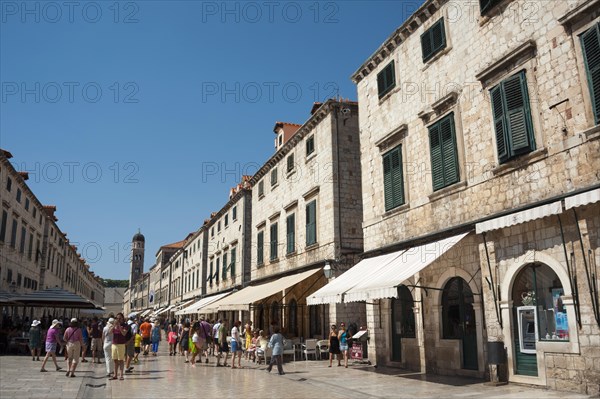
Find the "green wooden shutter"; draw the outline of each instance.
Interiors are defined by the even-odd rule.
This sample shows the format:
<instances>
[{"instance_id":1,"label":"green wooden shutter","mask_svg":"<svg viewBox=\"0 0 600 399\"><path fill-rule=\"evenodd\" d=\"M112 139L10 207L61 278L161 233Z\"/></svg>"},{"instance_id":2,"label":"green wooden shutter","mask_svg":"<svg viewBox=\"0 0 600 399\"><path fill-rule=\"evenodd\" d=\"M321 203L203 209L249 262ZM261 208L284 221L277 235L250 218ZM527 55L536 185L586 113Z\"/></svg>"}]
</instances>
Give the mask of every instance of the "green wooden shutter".
<instances>
[{"instance_id":1,"label":"green wooden shutter","mask_svg":"<svg viewBox=\"0 0 600 399\"><path fill-rule=\"evenodd\" d=\"M500 163L504 162L508 159L509 155L508 151L507 134L505 123L502 89L501 85L499 85L492 89L490 93L491 97L495 131L498 155Z\"/></svg>"},{"instance_id":2,"label":"green wooden shutter","mask_svg":"<svg viewBox=\"0 0 600 399\"><path fill-rule=\"evenodd\" d=\"M511 155L516 155L531 152L534 148L531 118L525 73L524 71L507 79L502 84L506 107L505 111L511 151Z\"/></svg>"},{"instance_id":3,"label":"green wooden shutter","mask_svg":"<svg viewBox=\"0 0 600 399\"><path fill-rule=\"evenodd\" d=\"M294 252L295 248L295 214L292 214L287 217L286 235L287 237L287 253L289 254Z\"/></svg>"},{"instance_id":4,"label":"green wooden shutter","mask_svg":"<svg viewBox=\"0 0 600 399\"><path fill-rule=\"evenodd\" d=\"M257 264L262 264L264 261L263 256L263 252L264 238L263 233L262 231L258 233L257 238Z\"/></svg>"},{"instance_id":5,"label":"green wooden shutter","mask_svg":"<svg viewBox=\"0 0 600 399\"><path fill-rule=\"evenodd\" d=\"M594 111L595 124L600 124L600 24L598 24L581 35L581 40L589 88L592 101L593 113Z\"/></svg>"},{"instance_id":6,"label":"green wooden shutter","mask_svg":"<svg viewBox=\"0 0 600 399\"><path fill-rule=\"evenodd\" d=\"M404 203L403 182L402 166L401 149L400 145L383 156L384 181L384 189L385 205L386 211L394 208Z\"/></svg>"},{"instance_id":7,"label":"green wooden shutter","mask_svg":"<svg viewBox=\"0 0 600 399\"><path fill-rule=\"evenodd\" d=\"M441 143L443 158L444 180L444 187L455 183L459 181L459 176L458 157L456 143L455 127L453 113L451 113L440 122L440 129Z\"/></svg>"},{"instance_id":8,"label":"green wooden shutter","mask_svg":"<svg viewBox=\"0 0 600 399\"><path fill-rule=\"evenodd\" d=\"M212 287L213 281L213 261L211 261L210 264L209 282L209 283Z\"/></svg>"},{"instance_id":9,"label":"green wooden shutter","mask_svg":"<svg viewBox=\"0 0 600 399\"><path fill-rule=\"evenodd\" d=\"M222 274L222 278L223 280L227 279L228 264L227 261L227 253L224 253L223 256L223 261Z\"/></svg>"},{"instance_id":10,"label":"green wooden shutter","mask_svg":"<svg viewBox=\"0 0 600 399\"><path fill-rule=\"evenodd\" d=\"M316 235L316 201L313 201L306 205L306 246L316 243L317 238Z\"/></svg>"},{"instance_id":11,"label":"green wooden shutter","mask_svg":"<svg viewBox=\"0 0 600 399\"><path fill-rule=\"evenodd\" d=\"M444 20L442 17L431 29L431 37L433 52L436 53L445 48L446 44L445 31Z\"/></svg>"},{"instance_id":12,"label":"green wooden shutter","mask_svg":"<svg viewBox=\"0 0 600 399\"><path fill-rule=\"evenodd\" d=\"M235 268L236 262L236 248L232 248L231 251L230 271L230 274L232 278L234 277L236 272Z\"/></svg>"},{"instance_id":13,"label":"green wooden shutter","mask_svg":"<svg viewBox=\"0 0 600 399\"><path fill-rule=\"evenodd\" d=\"M219 276L220 262L220 258L217 257L216 260L215 274L215 278L217 285L219 282Z\"/></svg>"},{"instance_id":14,"label":"green wooden shutter","mask_svg":"<svg viewBox=\"0 0 600 399\"><path fill-rule=\"evenodd\" d=\"M442 143L440 139L440 124L437 123L429 128L431 161L433 191L437 190L444 187L444 173L442 149Z\"/></svg>"},{"instance_id":15,"label":"green wooden shutter","mask_svg":"<svg viewBox=\"0 0 600 399\"><path fill-rule=\"evenodd\" d=\"M391 90L395 85L395 79L394 60L392 60L384 69L379 72L377 76L378 92L379 97L383 96Z\"/></svg>"},{"instance_id":16,"label":"green wooden shutter","mask_svg":"<svg viewBox=\"0 0 600 399\"><path fill-rule=\"evenodd\" d=\"M446 47L446 43L444 19L442 18L437 22L429 29L421 35L421 42L423 62L425 62L432 58L433 56Z\"/></svg>"},{"instance_id":17,"label":"green wooden shutter","mask_svg":"<svg viewBox=\"0 0 600 399\"><path fill-rule=\"evenodd\" d=\"M277 248L278 244L278 227L277 223L275 223L270 226L270 260L275 260L278 256L278 252Z\"/></svg>"}]
</instances>

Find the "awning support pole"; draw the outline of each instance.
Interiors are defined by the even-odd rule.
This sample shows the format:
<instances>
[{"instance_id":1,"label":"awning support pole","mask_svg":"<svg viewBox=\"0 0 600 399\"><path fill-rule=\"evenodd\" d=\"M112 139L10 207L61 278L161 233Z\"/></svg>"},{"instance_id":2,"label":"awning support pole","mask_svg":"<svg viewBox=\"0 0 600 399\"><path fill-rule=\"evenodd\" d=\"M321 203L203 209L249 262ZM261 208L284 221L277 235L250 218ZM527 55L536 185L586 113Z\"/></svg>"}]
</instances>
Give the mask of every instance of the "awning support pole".
<instances>
[{"instance_id":1,"label":"awning support pole","mask_svg":"<svg viewBox=\"0 0 600 399\"><path fill-rule=\"evenodd\" d=\"M598 293L594 289L595 284L592 280L587 259L585 252L583 241L580 229L579 227L577 214L575 208L572 208L575 219L575 225L576 225L580 243L586 274L589 289L591 298L592 307L597 324L600 326L600 314Z\"/></svg>"},{"instance_id":2,"label":"awning support pole","mask_svg":"<svg viewBox=\"0 0 600 399\"><path fill-rule=\"evenodd\" d=\"M577 324L581 329L581 320L579 302L578 289L576 279L576 270L571 271L571 266L569 262L564 234L564 231L560 215L557 215L558 220L560 229L563 248L570 286L572 294L574 298L574 307Z\"/></svg>"}]
</instances>

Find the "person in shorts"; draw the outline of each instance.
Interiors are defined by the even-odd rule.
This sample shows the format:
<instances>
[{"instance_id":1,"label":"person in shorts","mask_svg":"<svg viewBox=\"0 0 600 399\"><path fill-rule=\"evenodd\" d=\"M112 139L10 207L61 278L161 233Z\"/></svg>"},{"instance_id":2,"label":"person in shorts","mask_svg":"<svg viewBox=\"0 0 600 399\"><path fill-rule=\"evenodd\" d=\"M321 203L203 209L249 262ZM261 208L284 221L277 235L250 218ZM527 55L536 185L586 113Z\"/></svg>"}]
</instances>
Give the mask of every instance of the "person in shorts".
<instances>
[{"instance_id":1,"label":"person in shorts","mask_svg":"<svg viewBox=\"0 0 600 399\"><path fill-rule=\"evenodd\" d=\"M98 318L94 317L91 323L88 327L88 333L91 338L91 342L92 362L95 363L100 363L101 354L103 350L102 332L103 330L102 326L99 322Z\"/></svg>"},{"instance_id":2,"label":"person in shorts","mask_svg":"<svg viewBox=\"0 0 600 399\"><path fill-rule=\"evenodd\" d=\"M54 319L51 326L47 332L46 337L45 346L46 354L41 367L41 372L48 372L45 368L46 363L49 357L51 357L55 365L57 371L61 370L62 368L58 366L56 358L57 345L61 344L62 340L61 333L61 323L58 319Z\"/></svg>"},{"instance_id":3,"label":"person in shorts","mask_svg":"<svg viewBox=\"0 0 600 399\"><path fill-rule=\"evenodd\" d=\"M124 366L126 355L127 334L130 330L125 322L124 317L122 313L118 313L114 326L112 330L113 336L112 346L111 350L114 363L114 374L111 380L118 380L116 379L124 380ZM120 369L120 375L118 374Z\"/></svg>"},{"instance_id":4,"label":"person in shorts","mask_svg":"<svg viewBox=\"0 0 600 399\"><path fill-rule=\"evenodd\" d=\"M127 340L126 345L126 356L125 373L131 373L134 368L131 363L134 358L135 354L135 337L133 331L137 331L137 327L133 320L128 320L127 324L128 326L128 331L126 336Z\"/></svg>"},{"instance_id":5,"label":"person in shorts","mask_svg":"<svg viewBox=\"0 0 600 399\"><path fill-rule=\"evenodd\" d=\"M133 361L136 365L139 361L138 357L141 352L142 338L139 332L135 334L134 341L134 349L135 355Z\"/></svg>"},{"instance_id":6,"label":"person in shorts","mask_svg":"<svg viewBox=\"0 0 600 399\"><path fill-rule=\"evenodd\" d=\"M229 354L229 347L227 343L227 320L220 320L220 323L218 331L218 342L220 343L219 352L217 355L217 360L216 367L221 367L220 361L222 354L225 354L225 358L224 362L223 367L227 367L227 362Z\"/></svg>"},{"instance_id":7,"label":"person in shorts","mask_svg":"<svg viewBox=\"0 0 600 399\"><path fill-rule=\"evenodd\" d=\"M142 337L142 344L144 348L144 356L148 355L149 349L150 349L152 324L150 323L148 319L142 321L142 323L139 328L140 333Z\"/></svg>"},{"instance_id":8,"label":"person in shorts","mask_svg":"<svg viewBox=\"0 0 600 399\"><path fill-rule=\"evenodd\" d=\"M72 318L70 322L70 326L66 329L63 338L66 343L68 358L68 370L66 374L67 377L75 377L75 372L83 345L83 338L82 329L77 318Z\"/></svg>"}]
</instances>

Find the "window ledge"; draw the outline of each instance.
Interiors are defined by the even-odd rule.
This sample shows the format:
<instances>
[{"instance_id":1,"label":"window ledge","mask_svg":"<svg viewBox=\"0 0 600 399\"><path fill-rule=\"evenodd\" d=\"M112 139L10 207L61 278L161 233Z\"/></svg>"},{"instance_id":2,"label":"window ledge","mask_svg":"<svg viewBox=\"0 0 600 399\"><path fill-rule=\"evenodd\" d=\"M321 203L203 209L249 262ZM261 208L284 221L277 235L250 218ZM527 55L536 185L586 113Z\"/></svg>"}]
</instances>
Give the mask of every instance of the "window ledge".
<instances>
[{"instance_id":1,"label":"window ledge","mask_svg":"<svg viewBox=\"0 0 600 399\"><path fill-rule=\"evenodd\" d=\"M592 16L595 18L594 14L594 10L597 10L598 5L600 5L600 1L596 0L591 0L585 3L584 3L571 10L557 20L561 25L569 27L573 25L579 21Z\"/></svg>"},{"instance_id":2,"label":"window ledge","mask_svg":"<svg viewBox=\"0 0 600 399\"><path fill-rule=\"evenodd\" d=\"M288 178L288 179L296 173L296 169L294 169L296 168L292 169L286 172L286 178Z\"/></svg>"},{"instance_id":3,"label":"window ledge","mask_svg":"<svg viewBox=\"0 0 600 399\"><path fill-rule=\"evenodd\" d=\"M439 199L456 193L462 191L467 188L467 181L459 181L451 185L438 190L429 195L428 197L431 202L435 201Z\"/></svg>"},{"instance_id":4,"label":"window ledge","mask_svg":"<svg viewBox=\"0 0 600 399\"><path fill-rule=\"evenodd\" d=\"M498 15L501 14L506 7L505 6L510 2L514 0L504 0L491 8L479 17L479 26L481 27L488 23L493 17Z\"/></svg>"},{"instance_id":5,"label":"window ledge","mask_svg":"<svg viewBox=\"0 0 600 399\"><path fill-rule=\"evenodd\" d=\"M452 46L447 45L444 49L440 51L433 56L431 58L424 62L424 66L421 71L423 72L427 70L431 65L432 64L440 58L442 57L452 50Z\"/></svg>"},{"instance_id":6,"label":"window ledge","mask_svg":"<svg viewBox=\"0 0 600 399\"><path fill-rule=\"evenodd\" d=\"M258 196L258 200L262 200L265 196L264 194L259 194Z\"/></svg>"},{"instance_id":7,"label":"window ledge","mask_svg":"<svg viewBox=\"0 0 600 399\"><path fill-rule=\"evenodd\" d=\"M402 205L385 212L382 216L382 220L384 220L388 218L404 212L408 210L410 207L410 203L406 203Z\"/></svg>"},{"instance_id":8,"label":"window ledge","mask_svg":"<svg viewBox=\"0 0 600 399\"><path fill-rule=\"evenodd\" d=\"M520 169L537 162L546 157L548 152L546 148L541 148L530 153L509 161L506 163L498 166L491 171L494 176L500 176L514 171Z\"/></svg>"},{"instance_id":9,"label":"window ledge","mask_svg":"<svg viewBox=\"0 0 600 399\"><path fill-rule=\"evenodd\" d=\"M305 163L307 163L316 157L316 151L313 151L312 153L306 156Z\"/></svg>"},{"instance_id":10,"label":"window ledge","mask_svg":"<svg viewBox=\"0 0 600 399\"><path fill-rule=\"evenodd\" d=\"M276 258L270 259L269 263L271 264L276 263L280 262L279 261L279 258L278 257Z\"/></svg>"},{"instance_id":11,"label":"window ledge","mask_svg":"<svg viewBox=\"0 0 600 399\"><path fill-rule=\"evenodd\" d=\"M378 104L381 105L385 102L393 95L399 91L400 91L400 85L397 84L395 87L388 92L382 96L378 98Z\"/></svg>"},{"instance_id":12,"label":"window ledge","mask_svg":"<svg viewBox=\"0 0 600 399\"><path fill-rule=\"evenodd\" d=\"M600 124L592 127L582 132L581 131L581 135L585 136L588 141L592 141L597 139L600 138Z\"/></svg>"},{"instance_id":13,"label":"window ledge","mask_svg":"<svg viewBox=\"0 0 600 399\"><path fill-rule=\"evenodd\" d=\"M286 258L290 258L295 256L297 255L297 251L295 250L292 252L286 253Z\"/></svg>"},{"instance_id":14,"label":"window ledge","mask_svg":"<svg viewBox=\"0 0 600 399\"><path fill-rule=\"evenodd\" d=\"M305 251L307 251L315 249L319 247L319 246L318 242L315 242L315 243L308 245L305 247Z\"/></svg>"},{"instance_id":15,"label":"window ledge","mask_svg":"<svg viewBox=\"0 0 600 399\"><path fill-rule=\"evenodd\" d=\"M271 185L271 190L272 190L276 189L279 185L278 181L277 183L276 183L273 185Z\"/></svg>"}]
</instances>

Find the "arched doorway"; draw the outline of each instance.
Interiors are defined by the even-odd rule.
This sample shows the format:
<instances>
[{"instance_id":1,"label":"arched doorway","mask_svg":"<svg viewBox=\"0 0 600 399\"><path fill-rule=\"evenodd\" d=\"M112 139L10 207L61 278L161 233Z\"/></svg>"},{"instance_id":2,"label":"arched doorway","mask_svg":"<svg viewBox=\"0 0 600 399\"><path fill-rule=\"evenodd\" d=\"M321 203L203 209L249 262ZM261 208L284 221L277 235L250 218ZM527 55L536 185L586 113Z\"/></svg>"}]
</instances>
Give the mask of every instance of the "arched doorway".
<instances>
[{"instance_id":1,"label":"arched doorway","mask_svg":"<svg viewBox=\"0 0 600 399\"><path fill-rule=\"evenodd\" d=\"M511 297L513 304L512 314L513 322L512 336L515 350L514 365L516 374L534 376L538 375L536 347L538 341L569 341L569 332L567 314L563 302L564 291L561 281L553 269L542 263L536 262L525 265L516 275L511 292Z\"/></svg>"},{"instance_id":2,"label":"arched doorway","mask_svg":"<svg viewBox=\"0 0 600 399\"><path fill-rule=\"evenodd\" d=\"M447 282L443 290L442 297L442 330L444 339L457 339L462 341L462 369L478 370L477 338L474 305L474 296L467 282L460 277L454 277Z\"/></svg>"},{"instance_id":3,"label":"arched doorway","mask_svg":"<svg viewBox=\"0 0 600 399\"><path fill-rule=\"evenodd\" d=\"M281 325L280 310L279 302L275 301L271 303L270 316L270 326L269 333L272 334L274 333L274 327L276 326L280 327Z\"/></svg>"},{"instance_id":4,"label":"arched doorway","mask_svg":"<svg viewBox=\"0 0 600 399\"><path fill-rule=\"evenodd\" d=\"M398 287L398 298L392 298L391 306L392 312L392 324L391 322L392 332L391 336L392 342L392 356L391 360L399 362L402 361L402 338L416 338L416 333L414 311L413 312L414 303L412 295L407 287L403 285Z\"/></svg>"},{"instance_id":5,"label":"arched doorway","mask_svg":"<svg viewBox=\"0 0 600 399\"><path fill-rule=\"evenodd\" d=\"M322 305L317 305L313 306L309 306L309 334L311 338L322 333L322 326L321 322L322 318Z\"/></svg>"}]
</instances>

